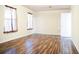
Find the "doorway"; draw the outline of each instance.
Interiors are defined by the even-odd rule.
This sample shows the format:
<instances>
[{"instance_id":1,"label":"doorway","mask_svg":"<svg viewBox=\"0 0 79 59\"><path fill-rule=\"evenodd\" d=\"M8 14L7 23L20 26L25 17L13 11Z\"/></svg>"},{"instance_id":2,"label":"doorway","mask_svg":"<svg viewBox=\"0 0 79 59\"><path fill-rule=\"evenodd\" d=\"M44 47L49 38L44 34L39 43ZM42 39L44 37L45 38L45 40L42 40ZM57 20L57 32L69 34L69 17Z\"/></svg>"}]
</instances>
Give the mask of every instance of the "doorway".
<instances>
[{"instance_id":1,"label":"doorway","mask_svg":"<svg viewBox=\"0 0 79 59\"><path fill-rule=\"evenodd\" d=\"M69 12L67 13L61 13L61 37L69 37L67 38L71 37L70 38L72 37L71 32L71 13Z\"/></svg>"}]
</instances>

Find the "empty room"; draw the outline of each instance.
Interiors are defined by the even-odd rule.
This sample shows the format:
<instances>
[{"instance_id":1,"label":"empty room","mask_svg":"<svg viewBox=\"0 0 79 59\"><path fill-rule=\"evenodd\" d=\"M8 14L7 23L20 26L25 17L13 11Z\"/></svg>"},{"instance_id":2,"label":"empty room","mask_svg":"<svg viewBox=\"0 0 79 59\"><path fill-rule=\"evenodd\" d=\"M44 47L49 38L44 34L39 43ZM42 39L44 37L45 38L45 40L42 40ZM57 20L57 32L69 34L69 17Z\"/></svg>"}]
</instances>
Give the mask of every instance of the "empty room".
<instances>
[{"instance_id":1,"label":"empty room","mask_svg":"<svg viewBox=\"0 0 79 59\"><path fill-rule=\"evenodd\" d=\"M79 25L78 27L79 23L79 5L0 5L0 54L78 54L79 50Z\"/></svg>"}]
</instances>

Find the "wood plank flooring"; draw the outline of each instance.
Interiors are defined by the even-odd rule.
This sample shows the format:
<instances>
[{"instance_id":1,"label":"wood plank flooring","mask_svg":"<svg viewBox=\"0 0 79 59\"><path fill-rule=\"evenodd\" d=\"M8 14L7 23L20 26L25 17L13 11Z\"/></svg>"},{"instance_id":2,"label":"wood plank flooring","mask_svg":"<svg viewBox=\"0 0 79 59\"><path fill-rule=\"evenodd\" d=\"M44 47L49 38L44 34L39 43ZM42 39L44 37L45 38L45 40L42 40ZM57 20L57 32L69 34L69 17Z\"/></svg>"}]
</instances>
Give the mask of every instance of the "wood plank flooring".
<instances>
[{"instance_id":1,"label":"wood plank flooring","mask_svg":"<svg viewBox=\"0 0 79 59\"><path fill-rule=\"evenodd\" d=\"M57 35L51 35L37 34L33 34L28 36L20 38L19 38L15 40L10 41L3 43L0 44L0 53L3 54L77 54L78 52L76 49L76 48L73 43L69 38L64 38Z\"/></svg>"}]
</instances>

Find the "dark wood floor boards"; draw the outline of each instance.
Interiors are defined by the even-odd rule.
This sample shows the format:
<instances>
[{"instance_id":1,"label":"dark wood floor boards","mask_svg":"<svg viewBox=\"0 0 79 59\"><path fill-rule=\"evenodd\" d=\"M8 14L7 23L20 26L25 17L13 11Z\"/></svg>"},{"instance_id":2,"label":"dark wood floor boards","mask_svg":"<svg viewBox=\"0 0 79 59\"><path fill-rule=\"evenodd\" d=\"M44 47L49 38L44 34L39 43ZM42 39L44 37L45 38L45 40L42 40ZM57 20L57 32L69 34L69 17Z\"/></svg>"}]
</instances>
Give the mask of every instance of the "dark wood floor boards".
<instances>
[{"instance_id":1,"label":"dark wood floor boards","mask_svg":"<svg viewBox=\"0 0 79 59\"><path fill-rule=\"evenodd\" d=\"M0 44L0 53L12 53L10 54L14 53L11 51L15 51L16 54L73 54L76 53L74 54L78 53L77 49L76 48L72 42L72 41L67 38L63 38L63 36L61 40L61 37L58 35L52 35L38 34L34 34L24 37L20 38L10 41L3 43Z\"/></svg>"}]
</instances>

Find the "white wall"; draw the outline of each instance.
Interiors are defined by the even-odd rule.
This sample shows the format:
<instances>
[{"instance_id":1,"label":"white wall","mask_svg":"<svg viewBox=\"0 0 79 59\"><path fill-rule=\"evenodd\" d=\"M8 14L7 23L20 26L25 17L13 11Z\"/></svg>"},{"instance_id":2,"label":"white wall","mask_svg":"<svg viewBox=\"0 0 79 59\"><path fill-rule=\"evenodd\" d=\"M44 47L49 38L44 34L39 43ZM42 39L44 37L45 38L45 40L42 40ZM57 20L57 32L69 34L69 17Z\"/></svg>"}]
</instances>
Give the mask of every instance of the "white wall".
<instances>
[{"instance_id":1,"label":"white wall","mask_svg":"<svg viewBox=\"0 0 79 59\"><path fill-rule=\"evenodd\" d=\"M37 14L37 26L36 33L46 34L59 35L60 35L60 14L63 12L69 12L69 10L54 10L50 11L42 11Z\"/></svg>"},{"instance_id":2,"label":"white wall","mask_svg":"<svg viewBox=\"0 0 79 59\"><path fill-rule=\"evenodd\" d=\"M72 7L72 38L74 39L72 39L78 51L79 51L79 6L75 6L77 5L73 6Z\"/></svg>"},{"instance_id":3,"label":"white wall","mask_svg":"<svg viewBox=\"0 0 79 59\"><path fill-rule=\"evenodd\" d=\"M17 22L18 28L18 32L10 33L7 34L6 32L5 34L3 33L4 29L4 19L5 21L4 16L4 9L5 11L4 6L0 5L0 43L4 42L15 39L21 37L28 35L32 33L32 31L27 30L27 12L32 12L34 15L34 12L30 10L25 7L19 5L19 6L17 5L11 6L17 8Z\"/></svg>"}]
</instances>

